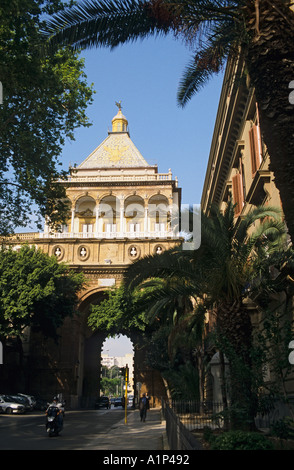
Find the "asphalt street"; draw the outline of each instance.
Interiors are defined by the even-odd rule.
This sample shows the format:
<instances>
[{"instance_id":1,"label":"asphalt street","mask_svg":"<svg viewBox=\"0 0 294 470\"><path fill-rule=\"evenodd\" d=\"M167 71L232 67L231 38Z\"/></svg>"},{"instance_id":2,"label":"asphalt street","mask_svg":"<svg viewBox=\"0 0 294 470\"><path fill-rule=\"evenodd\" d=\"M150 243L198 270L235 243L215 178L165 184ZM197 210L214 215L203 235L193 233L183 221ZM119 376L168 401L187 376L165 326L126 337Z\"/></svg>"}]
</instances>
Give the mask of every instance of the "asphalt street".
<instances>
[{"instance_id":1,"label":"asphalt street","mask_svg":"<svg viewBox=\"0 0 294 470\"><path fill-rule=\"evenodd\" d=\"M102 410L66 411L64 421L64 428L60 436L49 438L46 433L45 424L45 412L29 412L23 415L10 415L0 414L0 450L96 450L100 448L99 441L99 436L108 435L113 427L119 422L123 420L125 415L124 410L120 409Z\"/></svg>"}]
</instances>

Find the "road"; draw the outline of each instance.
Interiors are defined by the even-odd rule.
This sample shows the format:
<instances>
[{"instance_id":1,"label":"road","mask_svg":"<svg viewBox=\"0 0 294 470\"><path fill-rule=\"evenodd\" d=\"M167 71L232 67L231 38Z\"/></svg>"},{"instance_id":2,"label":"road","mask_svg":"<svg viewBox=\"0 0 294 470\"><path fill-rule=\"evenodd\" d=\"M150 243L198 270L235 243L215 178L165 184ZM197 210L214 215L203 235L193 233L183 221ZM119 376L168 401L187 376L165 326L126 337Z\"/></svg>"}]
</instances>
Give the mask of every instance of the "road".
<instances>
[{"instance_id":1,"label":"road","mask_svg":"<svg viewBox=\"0 0 294 470\"><path fill-rule=\"evenodd\" d=\"M10 415L0 414L0 450L99 450L99 435L111 432L111 429L116 423L124 418L125 413L122 408L113 408L110 410L100 410L66 411L64 422L64 428L60 436L51 438L47 436L45 428L45 414L42 412L29 412L23 415Z\"/></svg>"}]
</instances>

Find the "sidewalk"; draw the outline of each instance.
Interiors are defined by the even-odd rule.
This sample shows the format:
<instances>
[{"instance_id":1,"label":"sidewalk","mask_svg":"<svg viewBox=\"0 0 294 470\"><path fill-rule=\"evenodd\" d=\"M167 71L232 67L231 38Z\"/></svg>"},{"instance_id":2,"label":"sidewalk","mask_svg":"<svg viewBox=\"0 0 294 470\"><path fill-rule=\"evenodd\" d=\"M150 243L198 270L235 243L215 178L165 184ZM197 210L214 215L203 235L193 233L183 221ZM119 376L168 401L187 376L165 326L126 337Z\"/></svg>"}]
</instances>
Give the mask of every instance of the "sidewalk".
<instances>
[{"instance_id":1,"label":"sidewalk","mask_svg":"<svg viewBox=\"0 0 294 470\"><path fill-rule=\"evenodd\" d=\"M126 423L124 419L113 426L107 434L100 434L97 450L167 450L165 434L165 421L161 421L161 409L150 409L147 413L147 418L145 422L140 422L139 410L128 410Z\"/></svg>"}]
</instances>

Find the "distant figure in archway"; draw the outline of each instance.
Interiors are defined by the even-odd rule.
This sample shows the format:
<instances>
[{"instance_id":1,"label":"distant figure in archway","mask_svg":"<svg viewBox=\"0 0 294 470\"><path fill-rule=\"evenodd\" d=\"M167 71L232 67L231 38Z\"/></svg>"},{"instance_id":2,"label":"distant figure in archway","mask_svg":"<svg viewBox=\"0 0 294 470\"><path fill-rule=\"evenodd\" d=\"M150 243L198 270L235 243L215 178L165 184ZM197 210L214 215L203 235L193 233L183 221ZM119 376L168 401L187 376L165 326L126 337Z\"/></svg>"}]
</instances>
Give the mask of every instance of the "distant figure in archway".
<instances>
[{"instance_id":1,"label":"distant figure in archway","mask_svg":"<svg viewBox=\"0 0 294 470\"><path fill-rule=\"evenodd\" d=\"M147 414L147 410L149 409L149 400L146 395L145 392L142 397L140 399L139 403L140 417L141 421L145 422Z\"/></svg>"}]
</instances>

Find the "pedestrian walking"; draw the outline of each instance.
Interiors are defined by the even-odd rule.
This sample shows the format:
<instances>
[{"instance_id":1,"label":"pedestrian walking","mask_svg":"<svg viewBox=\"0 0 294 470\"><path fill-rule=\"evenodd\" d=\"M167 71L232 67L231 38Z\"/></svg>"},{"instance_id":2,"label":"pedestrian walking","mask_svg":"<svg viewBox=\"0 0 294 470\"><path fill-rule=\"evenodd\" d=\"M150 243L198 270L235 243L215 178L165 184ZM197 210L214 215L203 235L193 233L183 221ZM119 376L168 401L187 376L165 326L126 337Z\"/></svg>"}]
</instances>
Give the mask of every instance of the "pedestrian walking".
<instances>
[{"instance_id":1,"label":"pedestrian walking","mask_svg":"<svg viewBox=\"0 0 294 470\"><path fill-rule=\"evenodd\" d=\"M149 409L149 400L146 395L145 392L142 397L140 399L139 403L140 417L141 421L145 422L147 414L147 410Z\"/></svg>"}]
</instances>

